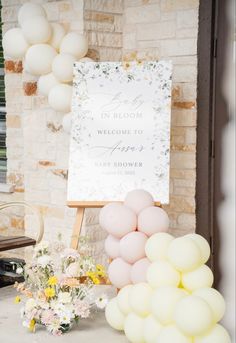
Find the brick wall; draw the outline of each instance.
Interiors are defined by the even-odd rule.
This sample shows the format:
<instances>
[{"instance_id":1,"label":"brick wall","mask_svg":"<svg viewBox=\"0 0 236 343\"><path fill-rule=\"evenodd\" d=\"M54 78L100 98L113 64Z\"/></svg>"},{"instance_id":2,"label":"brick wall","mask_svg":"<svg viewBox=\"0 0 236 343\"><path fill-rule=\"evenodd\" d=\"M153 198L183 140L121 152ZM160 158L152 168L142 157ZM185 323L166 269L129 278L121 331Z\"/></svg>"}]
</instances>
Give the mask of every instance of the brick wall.
<instances>
[{"instance_id":1,"label":"brick wall","mask_svg":"<svg viewBox=\"0 0 236 343\"><path fill-rule=\"evenodd\" d=\"M198 18L198 0L69 0L47 1L41 0L51 21L63 23L66 28L87 34L90 48L88 55L96 60L111 61L139 59L146 60L165 58L174 60L171 147L171 201L167 209L171 219L171 229L180 234L195 230L195 197L196 117L197 38ZM46 98L37 94L36 79L22 70L21 62L6 61L7 130L8 181L16 184L16 192L11 195L0 194L1 201L25 200L38 207L44 217L45 225L45 239L56 239L58 234L62 234L64 241L69 243L74 222L75 210L65 207L69 148L69 137L61 128L62 115L49 108ZM104 263L106 258L102 252L104 236L98 225L97 210L87 210L84 229L89 234L95 257L100 255L100 261ZM4 224L5 232L7 226L11 226L11 231L24 230L24 225L28 234L32 234L36 226L35 218L27 212L25 216L22 210L18 210L0 217L0 222ZM4 23L4 31L15 25L20 0L2 0L3 7L2 16Z\"/></svg>"}]
</instances>

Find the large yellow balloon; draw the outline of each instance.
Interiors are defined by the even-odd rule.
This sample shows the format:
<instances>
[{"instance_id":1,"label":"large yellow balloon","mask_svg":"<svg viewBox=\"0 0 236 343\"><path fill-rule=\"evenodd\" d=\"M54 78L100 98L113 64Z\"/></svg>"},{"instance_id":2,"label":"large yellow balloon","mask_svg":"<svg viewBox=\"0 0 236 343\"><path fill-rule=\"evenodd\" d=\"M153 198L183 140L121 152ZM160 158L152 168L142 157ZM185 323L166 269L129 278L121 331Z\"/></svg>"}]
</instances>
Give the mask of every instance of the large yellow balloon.
<instances>
[{"instance_id":1,"label":"large yellow balloon","mask_svg":"<svg viewBox=\"0 0 236 343\"><path fill-rule=\"evenodd\" d=\"M163 286L171 286L178 287L181 278L180 277L180 273L176 270L174 268L168 261L156 261L151 264L148 268L147 273L147 280L151 287L155 288Z\"/></svg>"},{"instance_id":2,"label":"large yellow balloon","mask_svg":"<svg viewBox=\"0 0 236 343\"><path fill-rule=\"evenodd\" d=\"M185 289L189 291L194 291L200 288L207 287L211 287L213 283L214 279L213 273L209 267L205 265L203 265L198 268L190 272L184 273L182 275L181 282Z\"/></svg>"},{"instance_id":3,"label":"large yellow balloon","mask_svg":"<svg viewBox=\"0 0 236 343\"><path fill-rule=\"evenodd\" d=\"M212 288L201 288L193 292L193 295L200 297L206 301L210 307L213 313L214 319L215 322L219 322L223 317L225 312L225 307L226 307L224 298L223 297L216 289Z\"/></svg>"},{"instance_id":4,"label":"large yellow balloon","mask_svg":"<svg viewBox=\"0 0 236 343\"><path fill-rule=\"evenodd\" d=\"M213 314L211 309L207 302L201 298L196 296L191 295L183 298L177 303L174 313L174 319L177 326L182 332L188 336L196 336L201 335L207 332L212 326L214 322L213 318Z\"/></svg>"},{"instance_id":5,"label":"large yellow balloon","mask_svg":"<svg viewBox=\"0 0 236 343\"><path fill-rule=\"evenodd\" d=\"M150 312L150 301L153 290L152 289L147 283L139 283L134 285L130 292L129 297L129 302L132 309L137 315L142 316L146 316L151 313Z\"/></svg>"},{"instance_id":6,"label":"large yellow balloon","mask_svg":"<svg viewBox=\"0 0 236 343\"><path fill-rule=\"evenodd\" d=\"M175 308L176 305L179 300L186 296L186 292L182 289L174 287L163 287L156 289L151 299L151 311L152 313L161 324L166 325L173 323L174 319L173 316Z\"/></svg>"},{"instance_id":7,"label":"large yellow balloon","mask_svg":"<svg viewBox=\"0 0 236 343\"><path fill-rule=\"evenodd\" d=\"M199 336L195 338L194 343L231 343L231 339L228 333L224 328L224 327L218 324L217 324L209 331L204 335L203 336Z\"/></svg>"},{"instance_id":8,"label":"large yellow balloon","mask_svg":"<svg viewBox=\"0 0 236 343\"><path fill-rule=\"evenodd\" d=\"M189 234L184 237L186 237L192 239L198 246L201 252L202 259L202 263L205 264L208 260L210 256L210 248L209 244L205 238L198 234Z\"/></svg>"},{"instance_id":9,"label":"large yellow balloon","mask_svg":"<svg viewBox=\"0 0 236 343\"><path fill-rule=\"evenodd\" d=\"M129 303L129 298L131 291L133 287L133 285L128 285L124 287L119 291L119 292L117 296L117 301L119 308L124 315L128 315L132 310Z\"/></svg>"},{"instance_id":10,"label":"large yellow balloon","mask_svg":"<svg viewBox=\"0 0 236 343\"><path fill-rule=\"evenodd\" d=\"M167 233L156 233L149 238L146 244L145 249L146 255L149 259L152 262L160 260L166 260L167 258L167 253L169 245L174 238L174 237Z\"/></svg>"},{"instance_id":11,"label":"large yellow balloon","mask_svg":"<svg viewBox=\"0 0 236 343\"><path fill-rule=\"evenodd\" d=\"M163 326L158 322L154 316L150 315L144 319L144 337L145 343L155 343L157 342L157 338Z\"/></svg>"},{"instance_id":12,"label":"large yellow balloon","mask_svg":"<svg viewBox=\"0 0 236 343\"><path fill-rule=\"evenodd\" d=\"M168 250L168 258L172 265L178 270L182 272L186 272L191 271L196 268L200 266L202 263L202 257L201 252L197 244L191 239L184 236L174 239L170 244Z\"/></svg>"},{"instance_id":13,"label":"large yellow balloon","mask_svg":"<svg viewBox=\"0 0 236 343\"><path fill-rule=\"evenodd\" d=\"M144 319L133 313L131 313L125 318L124 331L126 336L131 343L145 343L144 334Z\"/></svg>"},{"instance_id":14,"label":"large yellow balloon","mask_svg":"<svg viewBox=\"0 0 236 343\"><path fill-rule=\"evenodd\" d=\"M160 333L156 342L161 343L193 343L193 339L192 338L185 335L174 325L170 325L165 327L160 331Z\"/></svg>"},{"instance_id":15,"label":"large yellow balloon","mask_svg":"<svg viewBox=\"0 0 236 343\"><path fill-rule=\"evenodd\" d=\"M117 298L115 297L107 304L105 312L105 316L108 323L111 327L115 329L120 331L124 329L124 325L125 317L121 311L120 310L117 303Z\"/></svg>"}]
</instances>

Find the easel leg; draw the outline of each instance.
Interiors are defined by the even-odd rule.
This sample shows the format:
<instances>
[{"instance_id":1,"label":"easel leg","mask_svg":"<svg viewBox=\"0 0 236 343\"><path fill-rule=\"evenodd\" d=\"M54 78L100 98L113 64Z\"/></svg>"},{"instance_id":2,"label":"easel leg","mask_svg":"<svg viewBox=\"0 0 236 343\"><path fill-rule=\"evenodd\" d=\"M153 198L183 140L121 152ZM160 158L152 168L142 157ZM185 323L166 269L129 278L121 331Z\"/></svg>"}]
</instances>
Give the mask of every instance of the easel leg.
<instances>
[{"instance_id":1,"label":"easel leg","mask_svg":"<svg viewBox=\"0 0 236 343\"><path fill-rule=\"evenodd\" d=\"M78 248L78 244L83 220L85 208L78 208L77 211L76 218L73 230L71 241L71 248L76 249Z\"/></svg>"}]
</instances>

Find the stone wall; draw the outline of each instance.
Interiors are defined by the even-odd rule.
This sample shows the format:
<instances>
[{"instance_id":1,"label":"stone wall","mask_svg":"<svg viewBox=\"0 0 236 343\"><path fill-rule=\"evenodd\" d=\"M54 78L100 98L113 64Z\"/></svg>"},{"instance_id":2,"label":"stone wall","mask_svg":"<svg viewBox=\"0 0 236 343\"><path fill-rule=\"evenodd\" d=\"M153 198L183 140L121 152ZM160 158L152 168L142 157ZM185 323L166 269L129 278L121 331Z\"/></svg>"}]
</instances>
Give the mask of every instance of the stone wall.
<instances>
[{"instance_id":1,"label":"stone wall","mask_svg":"<svg viewBox=\"0 0 236 343\"><path fill-rule=\"evenodd\" d=\"M173 60L173 94L171 144L171 198L170 205L166 207L171 219L171 227L178 235L195 230L195 186L196 172L195 168L196 146L196 89L197 65L198 0L60 0L56 1L32 0L43 4L51 21L63 23L67 29L87 33L90 48L87 55L97 60L105 61L134 60L149 60L165 58ZM45 239L54 240L60 234L69 245L76 211L65 207L69 148L69 136L63 132L61 124L63 114L54 112L49 106L46 98L38 95L36 79L24 71L21 62L6 61L7 132L8 182L16 184L15 194L0 194L0 201L25 200L38 207L44 217L45 227ZM36 219L27 212L24 218L24 213L20 208L15 211L0 217L0 223L4 222L4 230L11 225L11 232L23 232L25 227L28 234L33 234L36 228ZM104 235L98 225L97 210L89 210L86 215L84 229L90 236L95 255L100 256L103 263L107 258L102 254ZM4 22L3 30L5 31L16 24L18 6L26 0L2 0L2 18Z\"/></svg>"}]
</instances>

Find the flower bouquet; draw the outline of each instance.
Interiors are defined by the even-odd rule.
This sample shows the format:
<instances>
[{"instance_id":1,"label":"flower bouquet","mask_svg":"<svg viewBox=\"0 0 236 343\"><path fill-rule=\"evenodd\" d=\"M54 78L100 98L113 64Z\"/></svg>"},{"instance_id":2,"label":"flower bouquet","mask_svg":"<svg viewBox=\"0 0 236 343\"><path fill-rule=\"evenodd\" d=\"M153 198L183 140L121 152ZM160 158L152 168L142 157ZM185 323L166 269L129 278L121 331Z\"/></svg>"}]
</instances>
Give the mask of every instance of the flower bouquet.
<instances>
[{"instance_id":1,"label":"flower bouquet","mask_svg":"<svg viewBox=\"0 0 236 343\"><path fill-rule=\"evenodd\" d=\"M27 327L30 331L35 332L37 324L45 326L48 331L54 335L60 335L66 332L71 328L73 324L78 323L80 319L89 317L93 307L104 308L107 302L106 295L101 295L97 300L93 290L94 284L98 284L106 277L103 265L96 265L91 257L81 252L71 249L66 248L60 243L50 245L46 242L42 242L34 248L34 254L31 262L25 264L19 272L24 274L25 282L20 284L15 285L18 291L25 295L28 299L21 309L21 315L23 319L23 325ZM18 295L15 299L16 304L22 301Z\"/></svg>"}]
</instances>

